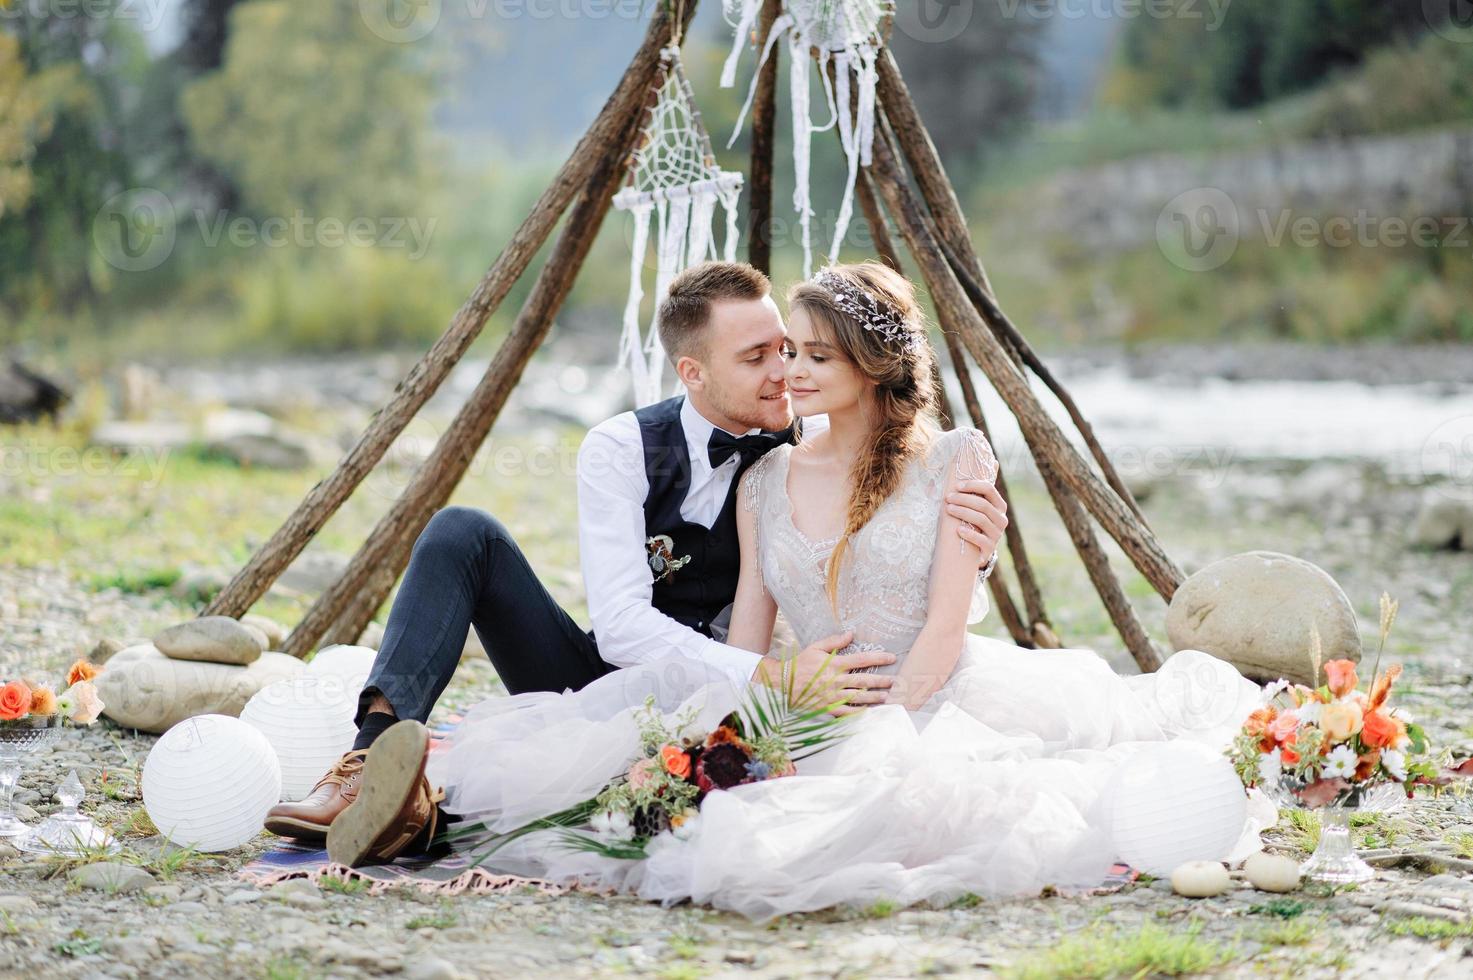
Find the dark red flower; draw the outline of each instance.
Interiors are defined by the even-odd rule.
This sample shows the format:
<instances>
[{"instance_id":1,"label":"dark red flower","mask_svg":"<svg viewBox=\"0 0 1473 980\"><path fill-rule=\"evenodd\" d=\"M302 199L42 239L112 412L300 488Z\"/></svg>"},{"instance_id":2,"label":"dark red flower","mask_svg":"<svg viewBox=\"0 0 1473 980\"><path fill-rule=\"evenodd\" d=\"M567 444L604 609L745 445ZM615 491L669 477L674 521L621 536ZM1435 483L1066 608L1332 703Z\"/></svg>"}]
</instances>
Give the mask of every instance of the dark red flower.
<instances>
[{"instance_id":1,"label":"dark red flower","mask_svg":"<svg viewBox=\"0 0 1473 980\"><path fill-rule=\"evenodd\" d=\"M726 789L752 780L745 766L752 756L736 742L721 742L705 749L701 754L696 765L696 783L704 793L714 789Z\"/></svg>"}]
</instances>

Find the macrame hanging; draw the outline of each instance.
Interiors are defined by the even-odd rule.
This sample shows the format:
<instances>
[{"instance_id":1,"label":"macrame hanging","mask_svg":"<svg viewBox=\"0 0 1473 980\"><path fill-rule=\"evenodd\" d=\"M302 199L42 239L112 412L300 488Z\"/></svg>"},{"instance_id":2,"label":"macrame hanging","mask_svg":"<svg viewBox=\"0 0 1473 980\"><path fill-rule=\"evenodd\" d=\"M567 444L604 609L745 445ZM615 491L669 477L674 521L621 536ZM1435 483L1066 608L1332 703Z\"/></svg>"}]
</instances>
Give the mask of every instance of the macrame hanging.
<instances>
[{"instance_id":1,"label":"macrame hanging","mask_svg":"<svg viewBox=\"0 0 1473 980\"><path fill-rule=\"evenodd\" d=\"M629 294L624 311L619 360L630 369L636 403L640 408L661 399L665 353L659 337L657 319L653 319L647 333L642 336L638 313L644 296L643 270L653 216L656 232L655 316L673 278L688 266L719 257L712 228L718 203L725 210L726 226L719 258L734 262L738 243L737 204L743 181L742 173L723 171L716 163L711 143L694 103L692 90L681 65L678 41L660 52L666 73L639 145L630 158L628 185L612 199L615 206L634 215Z\"/></svg>"},{"instance_id":2,"label":"macrame hanging","mask_svg":"<svg viewBox=\"0 0 1473 980\"><path fill-rule=\"evenodd\" d=\"M778 40L786 33L789 47L790 91L793 124L794 206L799 219L805 278L812 273L811 221L813 214L809 185L810 135L838 126L847 165L847 176L827 261L837 262L839 250L851 219L858 167L870 163L875 117L879 31L882 20L894 10L893 0L783 0L782 9L764 41L752 83L728 146L736 140L755 95L757 75ZM737 34L721 76L721 87L734 86L737 63L757 20L763 0L724 0L725 15ZM810 49L817 51L819 73L832 117L822 126L814 126L810 112ZM831 87L828 68L832 59L835 79Z\"/></svg>"}]
</instances>

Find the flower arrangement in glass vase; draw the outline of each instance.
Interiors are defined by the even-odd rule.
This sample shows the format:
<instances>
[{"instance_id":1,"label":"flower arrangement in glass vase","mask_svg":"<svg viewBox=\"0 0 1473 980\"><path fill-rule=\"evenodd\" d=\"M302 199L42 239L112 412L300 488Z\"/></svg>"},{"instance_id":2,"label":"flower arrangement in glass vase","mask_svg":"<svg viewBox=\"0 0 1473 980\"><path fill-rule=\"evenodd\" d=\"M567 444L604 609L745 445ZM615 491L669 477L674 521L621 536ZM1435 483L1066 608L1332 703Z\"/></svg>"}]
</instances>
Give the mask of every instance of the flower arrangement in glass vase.
<instances>
[{"instance_id":1,"label":"flower arrangement in glass vase","mask_svg":"<svg viewBox=\"0 0 1473 980\"><path fill-rule=\"evenodd\" d=\"M475 864L481 863L506 844L535 831L554 830L563 846L618 859L637 860L647 857L646 848L655 837L667 832L678 840L688 839L696 829L701 804L710 793L797 773L796 763L845 736L844 723L855 716L831 714L838 702L823 704L814 678L794 694L792 672L785 663L782 681L776 685L752 683L741 704L708 733L688 734L695 709L669 720L656 708L651 695L636 713L640 732L640 756L593 798L511 831L488 835L485 823L470 823L445 835L450 841L474 837Z\"/></svg>"},{"instance_id":2,"label":"flower arrangement in glass vase","mask_svg":"<svg viewBox=\"0 0 1473 980\"><path fill-rule=\"evenodd\" d=\"M1444 786L1449 781L1431 750L1425 733L1404 708L1390 706L1390 694L1402 667L1394 664L1382 673L1378 665L1399 604L1383 592L1380 604L1380 643L1366 690L1361 690L1355 662L1342 658L1323 663L1324 683L1314 688L1280 679L1265 689L1264 706L1251 713L1226 753L1246 787L1260 786L1283 806L1321 810L1321 845L1302 870L1306 877L1339 882L1367 880L1372 870L1355 856L1347 835L1350 810L1388 810L1404 798L1412 798L1416 786ZM1311 629L1311 657L1316 681L1321 674L1321 646L1317 630Z\"/></svg>"},{"instance_id":3,"label":"flower arrangement in glass vase","mask_svg":"<svg viewBox=\"0 0 1473 980\"><path fill-rule=\"evenodd\" d=\"M4 792L4 811L0 815L0 839L29 835L33 829L15 817L12 801L14 790L20 776L22 759L49 745L59 736L65 725L83 726L94 723L104 706L92 682L101 669L87 660L78 660L67 671L65 688L58 694L55 686L17 678L0 682L0 785Z\"/></svg>"}]
</instances>

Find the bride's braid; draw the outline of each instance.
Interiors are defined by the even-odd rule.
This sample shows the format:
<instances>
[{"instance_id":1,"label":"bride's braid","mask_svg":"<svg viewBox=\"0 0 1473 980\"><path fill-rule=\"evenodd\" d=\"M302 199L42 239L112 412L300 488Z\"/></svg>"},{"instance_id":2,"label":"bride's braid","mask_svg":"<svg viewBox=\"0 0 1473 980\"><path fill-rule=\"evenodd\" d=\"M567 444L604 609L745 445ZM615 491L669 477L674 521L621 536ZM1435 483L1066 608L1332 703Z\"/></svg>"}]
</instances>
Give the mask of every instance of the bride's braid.
<instances>
[{"instance_id":1,"label":"bride's braid","mask_svg":"<svg viewBox=\"0 0 1473 980\"><path fill-rule=\"evenodd\" d=\"M874 382L875 425L850 470L853 485L844 532L829 558L825 587L836 609L840 566L851 538L869 521L881 504L897 489L908 462L919 453L936 430L931 348L925 340L924 318L909 280L890 268L877 262L833 266L788 290L789 309L802 308L861 375Z\"/></svg>"}]
</instances>

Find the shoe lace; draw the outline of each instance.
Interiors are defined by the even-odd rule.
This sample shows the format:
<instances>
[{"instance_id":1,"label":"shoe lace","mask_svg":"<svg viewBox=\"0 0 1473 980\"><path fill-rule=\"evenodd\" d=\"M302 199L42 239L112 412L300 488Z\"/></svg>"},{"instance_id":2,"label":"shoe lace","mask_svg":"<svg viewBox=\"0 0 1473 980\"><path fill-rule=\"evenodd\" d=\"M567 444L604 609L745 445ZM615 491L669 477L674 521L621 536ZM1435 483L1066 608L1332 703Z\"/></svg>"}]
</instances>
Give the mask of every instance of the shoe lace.
<instances>
[{"instance_id":1,"label":"shoe lace","mask_svg":"<svg viewBox=\"0 0 1473 980\"><path fill-rule=\"evenodd\" d=\"M331 784L346 785L348 779L360 772L363 767L367 749L351 751L345 754L318 783L318 787Z\"/></svg>"}]
</instances>

